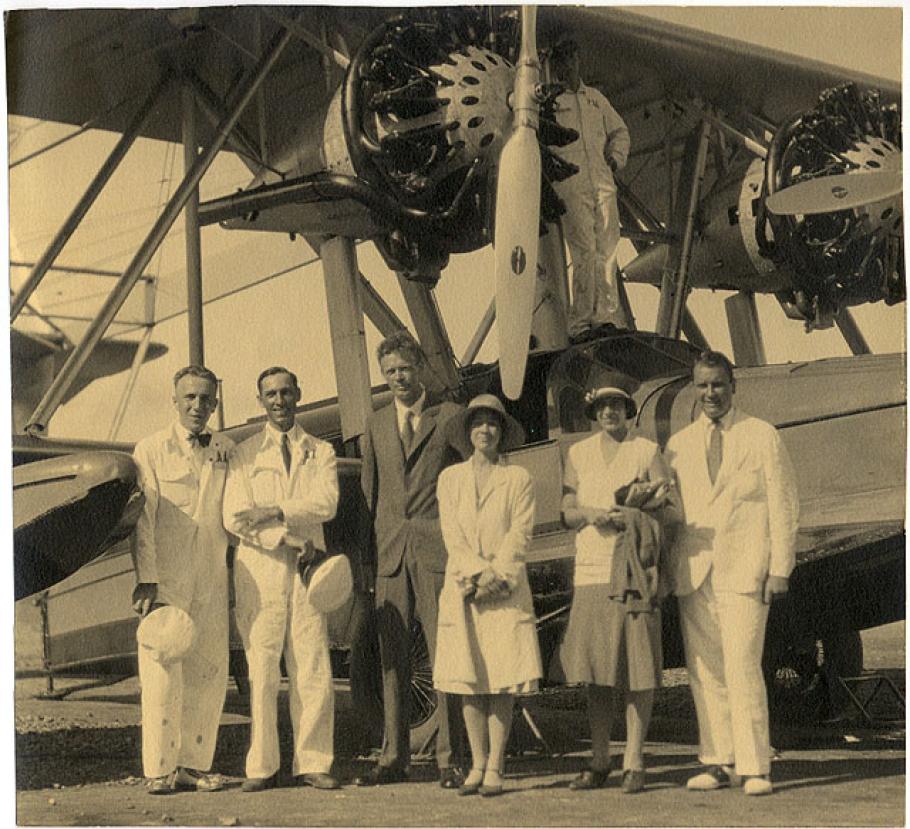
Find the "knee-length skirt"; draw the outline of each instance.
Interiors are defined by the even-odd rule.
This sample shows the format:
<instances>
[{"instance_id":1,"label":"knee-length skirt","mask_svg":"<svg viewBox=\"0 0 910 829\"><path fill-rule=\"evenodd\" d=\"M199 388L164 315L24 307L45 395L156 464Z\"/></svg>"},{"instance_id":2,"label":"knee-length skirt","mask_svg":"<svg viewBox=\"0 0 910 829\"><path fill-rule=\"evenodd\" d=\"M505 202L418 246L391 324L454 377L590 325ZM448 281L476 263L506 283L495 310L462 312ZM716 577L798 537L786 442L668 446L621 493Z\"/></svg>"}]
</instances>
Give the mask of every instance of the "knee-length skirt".
<instances>
[{"instance_id":1,"label":"knee-length skirt","mask_svg":"<svg viewBox=\"0 0 910 829\"><path fill-rule=\"evenodd\" d=\"M569 621L559 654L561 665L567 682L601 685L636 691L660 688L661 683L662 662L661 617L658 609L648 612L628 612L625 601L610 597L607 585L580 585L575 591Z\"/></svg>"},{"instance_id":2,"label":"knee-length skirt","mask_svg":"<svg viewBox=\"0 0 910 829\"><path fill-rule=\"evenodd\" d=\"M542 673L541 660L530 592L526 577L523 573L516 592L505 599L484 604L467 603L454 585L446 583L441 595L434 670L434 687L442 692L465 695L509 693L516 694L535 692Z\"/></svg>"}]
</instances>

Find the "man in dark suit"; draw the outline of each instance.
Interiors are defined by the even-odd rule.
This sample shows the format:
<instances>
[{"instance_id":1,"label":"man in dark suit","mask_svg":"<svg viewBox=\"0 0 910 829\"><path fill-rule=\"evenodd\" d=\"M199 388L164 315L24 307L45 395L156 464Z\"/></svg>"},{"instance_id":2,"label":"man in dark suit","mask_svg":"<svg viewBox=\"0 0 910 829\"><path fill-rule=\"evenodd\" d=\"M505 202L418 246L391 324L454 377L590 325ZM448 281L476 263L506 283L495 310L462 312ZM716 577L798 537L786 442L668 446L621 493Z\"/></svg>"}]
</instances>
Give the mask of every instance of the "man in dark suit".
<instances>
[{"instance_id":1,"label":"man in dark suit","mask_svg":"<svg viewBox=\"0 0 910 829\"><path fill-rule=\"evenodd\" d=\"M355 782L360 786L378 785L405 780L409 756L408 692L410 681L410 623L415 614L423 628L432 662L435 657L438 599L443 583L447 555L440 530L436 486L440 471L461 458L444 437L446 421L461 408L453 403L430 400L420 377L427 363L420 345L405 330L382 340L377 350L379 364L394 398L392 403L375 412L368 422L363 443L362 487L372 521L375 541L375 599L382 666L385 737L379 763ZM436 752L441 787L457 788L462 780L452 762L452 733L461 723L456 701L440 692Z\"/></svg>"}]
</instances>

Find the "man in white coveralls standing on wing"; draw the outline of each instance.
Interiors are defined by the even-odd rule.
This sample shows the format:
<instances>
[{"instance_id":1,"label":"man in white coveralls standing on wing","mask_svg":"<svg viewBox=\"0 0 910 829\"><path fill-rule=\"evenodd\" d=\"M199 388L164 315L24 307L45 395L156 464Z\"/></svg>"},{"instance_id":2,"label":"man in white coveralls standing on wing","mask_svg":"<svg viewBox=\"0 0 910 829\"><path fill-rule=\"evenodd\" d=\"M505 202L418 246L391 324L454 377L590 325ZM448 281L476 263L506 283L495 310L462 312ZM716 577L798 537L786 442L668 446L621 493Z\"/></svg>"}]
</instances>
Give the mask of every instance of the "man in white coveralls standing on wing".
<instances>
[{"instance_id":1,"label":"man in white coveralls standing on wing","mask_svg":"<svg viewBox=\"0 0 910 829\"><path fill-rule=\"evenodd\" d=\"M630 149L630 134L625 123L603 94L584 84L580 77L578 46L574 40L563 40L554 47L551 59L556 78L567 88L557 99L556 118L561 126L573 129L580 134L577 140L560 149L559 155L579 168L579 172L553 186L567 209L561 223L573 265L572 300L569 316L569 335L574 338L582 336L594 326L610 322L625 326L625 316L619 301L617 263L617 248L620 241L620 222L614 173L625 167Z\"/></svg>"}]
</instances>

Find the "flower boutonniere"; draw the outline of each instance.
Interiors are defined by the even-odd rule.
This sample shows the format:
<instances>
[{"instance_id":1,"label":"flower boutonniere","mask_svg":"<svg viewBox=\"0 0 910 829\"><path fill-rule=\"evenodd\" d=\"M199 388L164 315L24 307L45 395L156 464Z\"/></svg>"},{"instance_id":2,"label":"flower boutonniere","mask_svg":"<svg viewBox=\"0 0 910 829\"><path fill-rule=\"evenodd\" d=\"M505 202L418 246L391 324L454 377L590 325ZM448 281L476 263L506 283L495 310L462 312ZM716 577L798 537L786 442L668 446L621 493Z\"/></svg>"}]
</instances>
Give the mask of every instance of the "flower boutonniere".
<instances>
[{"instance_id":1,"label":"flower boutonniere","mask_svg":"<svg viewBox=\"0 0 910 829\"><path fill-rule=\"evenodd\" d=\"M217 468L225 468L229 459L229 451L227 447L213 440L204 456L204 463L211 463Z\"/></svg>"}]
</instances>

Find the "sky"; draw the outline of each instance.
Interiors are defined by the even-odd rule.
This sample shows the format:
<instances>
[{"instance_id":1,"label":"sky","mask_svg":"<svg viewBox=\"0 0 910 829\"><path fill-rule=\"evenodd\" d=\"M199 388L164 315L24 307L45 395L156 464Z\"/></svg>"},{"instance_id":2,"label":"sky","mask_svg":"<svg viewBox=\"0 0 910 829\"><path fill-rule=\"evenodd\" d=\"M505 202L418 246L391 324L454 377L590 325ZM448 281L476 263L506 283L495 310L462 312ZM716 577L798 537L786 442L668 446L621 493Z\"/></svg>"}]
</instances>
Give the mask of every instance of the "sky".
<instances>
[{"instance_id":1,"label":"sky","mask_svg":"<svg viewBox=\"0 0 910 829\"><path fill-rule=\"evenodd\" d=\"M254 382L261 368L285 363L299 374L305 400L316 400L336 394L321 267L318 262L294 268L314 258L305 242L274 234L228 231L215 227L202 231L203 277L209 299L254 281L260 284L208 304L205 312L206 362L222 378L226 424L233 425L258 414ZM897 9L740 9L638 8L634 11L888 78L900 77L901 24ZM123 269L182 175L182 150L175 145L140 139L57 262L72 266ZM113 146L118 136L93 130L9 171L11 260L31 262L39 256ZM147 270L158 278L154 340L168 345L169 354L144 366L117 438L132 441L172 420L170 377L187 361L185 301L183 224L181 217ZM456 355L460 356L491 299L491 249L453 258L436 292ZM759 296L758 305L769 363L849 354L836 329L806 334L799 323L785 320L775 299ZM127 381L125 373L98 381L57 412L49 427L52 437L109 438L113 415ZM52 277L38 298L42 311L84 316L98 307L114 281L102 277ZM887 352L904 349L905 305L888 308L881 305L854 309L855 317L874 351ZM14 118L10 122L10 158L14 161L72 132L73 127ZM721 293L696 292L689 305L713 346L730 349ZM359 267L403 320L409 320L395 280L370 243L358 246ZM235 157L223 152L201 183L202 200L230 192L249 183L248 171ZM653 329L658 293L649 286L631 286L630 296L640 327ZM142 322L141 300L134 296L119 317L120 321ZM480 354L480 360L496 359L495 329ZM85 328L83 323L61 323L75 340ZM379 334L367 323L367 346L371 356ZM14 288L28 271L13 267L10 275ZM111 328L133 338L126 325ZM374 383L380 378L371 358Z\"/></svg>"}]
</instances>

